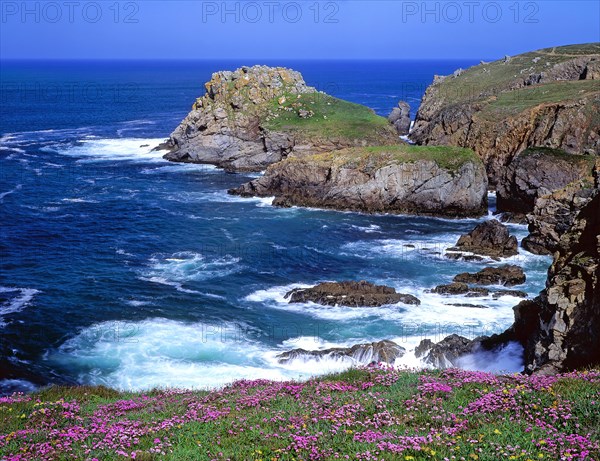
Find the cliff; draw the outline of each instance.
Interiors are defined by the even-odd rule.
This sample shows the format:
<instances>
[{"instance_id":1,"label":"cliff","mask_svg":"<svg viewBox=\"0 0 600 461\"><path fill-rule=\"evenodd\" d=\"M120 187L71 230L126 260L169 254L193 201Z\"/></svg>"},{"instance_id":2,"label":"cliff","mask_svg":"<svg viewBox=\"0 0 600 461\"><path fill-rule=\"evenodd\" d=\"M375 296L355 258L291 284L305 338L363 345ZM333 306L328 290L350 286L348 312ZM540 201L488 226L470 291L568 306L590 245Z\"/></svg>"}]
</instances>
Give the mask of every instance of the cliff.
<instances>
[{"instance_id":1,"label":"cliff","mask_svg":"<svg viewBox=\"0 0 600 461\"><path fill-rule=\"evenodd\" d=\"M288 159L269 167L265 175L229 192L245 196L277 196L273 204L285 206L297 205L367 212L404 213L458 217L479 216L487 212L487 181L483 165L473 152L465 149L448 147L420 147L400 145L347 149L331 153Z\"/></svg>"},{"instance_id":2,"label":"cliff","mask_svg":"<svg viewBox=\"0 0 600 461\"><path fill-rule=\"evenodd\" d=\"M206 93L195 102L191 111L171 135L167 146L172 150L164 157L172 161L214 164L231 171L261 171L271 164L291 156L301 156L331 151L347 147L400 143L396 130L385 118L377 116L369 108L334 98L306 85L300 73L289 69L278 67L255 66L241 68L232 72L224 71L213 74L212 79L205 84Z\"/></svg>"},{"instance_id":3,"label":"cliff","mask_svg":"<svg viewBox=\"0 0 600 461\"><path fill-rule=\"evenodd\" d=\"M568 153L599 154L600 148L600 43L545 49L478 65L464 71L460 70L447 77L436 77L424 95L410 138L419 145L454 145L473 149L484 161L491 186L495 186L500 179L504 169L516 154L531 146L559 148Z\"/></svg>"}]
</instances>

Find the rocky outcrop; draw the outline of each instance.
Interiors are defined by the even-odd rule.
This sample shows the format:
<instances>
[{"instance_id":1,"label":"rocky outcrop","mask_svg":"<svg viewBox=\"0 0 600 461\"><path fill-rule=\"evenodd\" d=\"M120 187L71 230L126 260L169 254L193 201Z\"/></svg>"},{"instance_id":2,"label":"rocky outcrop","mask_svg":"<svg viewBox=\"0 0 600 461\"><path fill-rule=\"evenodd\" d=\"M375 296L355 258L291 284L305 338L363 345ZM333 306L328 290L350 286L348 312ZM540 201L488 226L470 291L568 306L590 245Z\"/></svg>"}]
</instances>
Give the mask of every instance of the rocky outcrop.
<instances>
[{"instance_id":1,"label":"rocky outcrop","mask_svg":"<svg viewBox=\"0 0 600 461\"><path fill-rule=\"evenodd\" d=\"M435 344L430 339L425 339L419 344L415 350L415 354L417 358L421 358L424 363L431 365L436 368L441 369L456 367L460 358L465 355L471 353L479 347L478 342L466 338L455 334L452 334L441 341Z\"/></svg>"},{"instance_id":2,"label":"rocky outcrop","mask_svg":"<svg viewBox=\"0 0 600 461\"><path fill-rule=\"evenodd\" d=\"M469 283L481 285L496 285L513 286L525 283L526 279L526 275L521 267L514 265L504 265L497 267L487 267L476 273L461 273L454 277L454 282L463 283Z\"/></svg>"},{"instance_id":3,"label":"rocky outcrop","mask_svg":"<svg viewBox=\"0 0 600 461\"><path fill-rule=\"evenodd\" d=\"M513 256L518 254L518 242L515 236L511 236L507 227L496 220L488 220L478 225L470 232L461 236L455 246L448 249L450 252L463 251L496 258Z\"/></svg>"},{"instance_id":4,"label":"rocky outcrop","mask_svg":"<svg viewBox=\"0 0 600 461\"><path fill-rule=\"evenodd\" d=\"M398 102L398 107L394 108L388 117L388 121L393 125L399 135L403 136L409 134L411 122L410 115L410 108L409 104L403 101Z\"/></svg>"},{"instance_id":5,"label":"rocky outcrop","mask_svg":"<svg viewBox=\"0 0 600 461\"><path fill-rule=\"evenodd\" d=\"M595 160L594 156L571 155L559 150L546 148L530 148L517 155L511 162L503 173L497 188L497 211L502 212L508 212L520 214L526 214L533 211L537 198L562 189L572 182L585 179L591 176Z\"/></svg>"},{"instance_id":6,"label":"rocky outcrop","mask_svg":"<svg viewBox=\"0 0 600 461\"><path fill-rule=\"evenodd\" d=\"M516 308L516 316L513 330L522 330L521 339L525 347L526 372L553 373L600 364L600 189L596 188L593 196L580 211L569 229L561 235L556 244L556 249L553 263L550 269L546 287L534 301L523 303Z\"/></svg>"},{"instance_id":7,"label":"rocky outcrop","mask_svg":"<svg viewBox=\"0 0 600 461\"><path fill-rule=\"evenodd\" d=\"M420 145L454 145L473 149L484 161L492 188L500 181L505 168L518 153L529 147L538 146L561 149L570 154L588 153L593 154L600 152L600 120L597 115L600 104L600 89L596 81L600 57L600 43L583 44L536 51L489 63L483 63L447 78L438 79L427 89L417 115L409 138Z\"/></svg>"},{"instance_id":8,"label":"rocky outcrop","mask_svg":"<svg viewBox=\"0 0 600 461\"><path fill-rule=\"evenodd\" d=\"M172 161L214 164L232 171L261 171L269 165L292 155L307 155L334 150L345 147L399 143L397 134L384 118L377 116L368 108L336 99L307 86L299 72L279 67L254 66L215 73L206 85L206 94L197 99L191 111L171 135L167 147L172 150L164 157Z\"/></svg>"},{"instance_id":9,"label":"rocky outcrop","mask_svg":"<svg viewBox=\"0 0 600 461\"><path fill-rule=\"evenodd\" d=\"M530 234L522 240L522 247L535 254L551 254L560 249L560 237L571 228L578 218L580 211L590 202L597 192L597 178L600 174L600 157L596 162L593 175L585 179L574 181L562 189L540 197L536 201L533 212L528 217Z\"/></svg>"},{"instance_id":10,"label":"rocky outcrop","mask_svg":"<svg viewBox=\"0 0 600 461\"><path fill-rule=\"evenodd\" d=\"M350 358L360 364L369 364L373 362L381 362L391 364L397 359L402 357L407 352L404 348L389 340L381 341L368 344L358 344L348 348L334 348L310 351L302 349L296 349L279 354L277 357L280 363L286 363L298 359L318 359L331 358L335 359Z\"/></svg>"},{"instance_id":11,"label":"rocky outcrop","mask_svg":"<svg viewBox=\"0 0 600 461\"><path fill-rule=\"evenodd\" d=\"M472 152L443 147L432 149L404 145L375 148L347 149L330 154L316 155L311 157L288 159L268 168L264 176L229 192L244 196L277 196L274 205L285 206L295 205L358 211L373 213L405 213L456 217L479 216L485 213L487 208L487 181L483 165Z\"/></svg>"},{"instance_id":12,"label":"rocky outcrop","mask_svg":"<svg viewBox=\"0 0 600 461\"><path fill-rule=\"evenodd\" d=\"M449 284L439 285L431 290L432 293L447 295L463 295L470 298L488 296L491 294L494 299L504 296L509 296L525 298L528 296L525 292L518 290L490 290L486 288L478 287L470 287L467 283L459 282L454 282ZM473 279L470 277L464 277L469 280ZM470 276L473 274L466 274Z\"/></svg>"},{"instance_id":13,"label":"rocky outcrop","mask_svg":"<svg viewBox=\"0 0 600 461\"><path fill-rule=\"evenodd\" d=\"M392 287L377 285L364 281L355 282L353 281L345 281L341 282L328 282L322 283L310 288L297 288L286 293L285 299L289 299L289 303L299 303L312 302L323 305L329 306L374 307L391 304L401 303L415 305L420 305L420 300L412 295L399 293Z\"/></svg>"}]
</instances>

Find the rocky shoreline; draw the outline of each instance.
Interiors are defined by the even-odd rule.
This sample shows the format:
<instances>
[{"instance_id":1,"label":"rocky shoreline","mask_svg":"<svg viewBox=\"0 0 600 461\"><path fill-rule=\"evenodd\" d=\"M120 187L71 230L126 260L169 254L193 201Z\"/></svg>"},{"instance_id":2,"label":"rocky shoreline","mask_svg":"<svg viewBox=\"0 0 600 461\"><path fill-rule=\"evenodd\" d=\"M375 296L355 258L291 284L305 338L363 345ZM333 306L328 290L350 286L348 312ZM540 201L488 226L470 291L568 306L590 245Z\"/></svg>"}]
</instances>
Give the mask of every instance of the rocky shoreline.
<instances>
[{"instance_id":1,"label":"rocky shoreline","mask_svg":"<svg viewBox=\"0 0 600 461\"><path fill-rule=\"evenodd\" d=\"M597 115L600 104L600 43L541 50L474 67L447 77L436 77L426 92L409 136L417 146L403 144L398 136L407 134L410 126L409 106L401 102L386 121L363 107L333 98L307 86L300 74L289 69L258 66L214 74L203 95L168 140L168 160L183 162L211 163L230 171L266 171L263 176L228 191L241 196L275 197L273 206L306 206L375 213L398 213L463 218L487 214L487 188L497 189L498 211L506 221L528 222L530 234L521 245L532 253L554 255L545 290L533 300L525 300L515 307L515 324L501 335L471 340L453 335L436 344L424 340L415 351L427 364L442 368L456 365L460 357L478 350L494 350L518 341L524 348L525 372L555 373L600 363L600 181L600 122ZM418 299L364 281L328 282L286 293L291 302L314 302L327 306L365 307L399 303L420 304ZM481 261L487 258L498 261L518 254L518 240L497 220L487 220L462 237L444 255L449 258ZM520 290L482 287L489 285L512 287L525 283L525 275L519 266L505 265L457 275L452 283L431 288L437 295L459 294L471 298L486 296L528 296ZM279 355L282 362L301 356L366 357L390 363L405 353L405 349L389 341L316 351L294 350ZM486 305L465 303L459 305L483 309ZM471 88L468 95L461 94L460 88Z\"/></svg>"}]
</instances>

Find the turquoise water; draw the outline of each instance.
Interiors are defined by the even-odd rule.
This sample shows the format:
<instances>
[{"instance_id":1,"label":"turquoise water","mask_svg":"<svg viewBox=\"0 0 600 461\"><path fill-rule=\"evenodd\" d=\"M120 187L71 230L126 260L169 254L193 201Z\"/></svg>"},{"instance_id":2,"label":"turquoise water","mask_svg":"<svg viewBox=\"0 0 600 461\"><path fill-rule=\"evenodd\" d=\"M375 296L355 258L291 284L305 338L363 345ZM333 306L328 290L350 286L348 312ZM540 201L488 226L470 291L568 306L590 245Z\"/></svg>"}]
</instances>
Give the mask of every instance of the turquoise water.
<instances>
[{"instance_id":1,"label":"turquoise water","mask_svg":"<svg viewBox=\"0 0 600 461\"><path fill-rule=\"evenodd\" d=\"M449 282L457 272L478 270L485 264L450 261L437 254L480 221L363 214L294 208L272 208L268 199L244 199L225 192L255 176L225 173L210 166L171 164L151 149L170 134L185 115L213 71L238 67L235 62L45 63L2 62L2 99L0 141L0 390L29 389L49 383L94 383L127 389L159 386L214 387L242 377L301 378L351 366L351 361L295 361L282 367L274 358L278 352L297 347L312 349L390 338L410 349L424 336L437 340L453 332L472 337L501 331L511 324L517 298L484 299L445 298L425 292L437 284ZM368 105L385 116L401 98L410 102L414 110L433 74L446 74L473 63L461 61L415 62L308 62L280 63L301 71L308 83L342 98ZM396 305L369 309L332 308L308 304L287 304L282 296L293 287L346 279L364 279L393 286L422 300L421 306ZM524 289L533 296L543 288L549 259L522 252L509 260L523 265L529 277ZM518 349L469 366L519 368ZM451 306L455 302L486 303L488 310ZM399 364L416 366L420 363L409 353ZM527 234L525 226L510 226L520 239Z\"/></svg>"}]
</instances>

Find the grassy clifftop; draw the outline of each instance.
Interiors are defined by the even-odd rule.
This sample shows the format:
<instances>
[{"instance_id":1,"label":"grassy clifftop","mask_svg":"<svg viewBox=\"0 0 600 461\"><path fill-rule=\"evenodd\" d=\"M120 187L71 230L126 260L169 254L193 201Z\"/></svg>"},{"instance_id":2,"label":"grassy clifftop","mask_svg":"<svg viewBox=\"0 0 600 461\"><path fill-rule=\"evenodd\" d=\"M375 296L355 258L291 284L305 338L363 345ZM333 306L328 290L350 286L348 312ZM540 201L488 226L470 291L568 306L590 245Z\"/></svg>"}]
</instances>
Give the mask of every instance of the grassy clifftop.
<instances>
[{"instance_id":1,"label":"grassy clifftop","mask_svg":"<svg viewBox=\"0 0 600 461\"><path fill-rule=\"evenodd\" d=\"M145 393L121 393L103 388L52 388L36 394L0 398L0 458L12 461L42 459L121 460L227 460L246 461L355 459L360 460L521 460L598 459L600 436L600 372L593 371L551 376L496 375L458 370L419 373L408 371L370 367L303 382L240 381L221 390L211 392L170 390Z\"/></svg>"}]
</instances>

